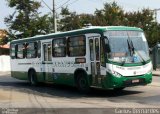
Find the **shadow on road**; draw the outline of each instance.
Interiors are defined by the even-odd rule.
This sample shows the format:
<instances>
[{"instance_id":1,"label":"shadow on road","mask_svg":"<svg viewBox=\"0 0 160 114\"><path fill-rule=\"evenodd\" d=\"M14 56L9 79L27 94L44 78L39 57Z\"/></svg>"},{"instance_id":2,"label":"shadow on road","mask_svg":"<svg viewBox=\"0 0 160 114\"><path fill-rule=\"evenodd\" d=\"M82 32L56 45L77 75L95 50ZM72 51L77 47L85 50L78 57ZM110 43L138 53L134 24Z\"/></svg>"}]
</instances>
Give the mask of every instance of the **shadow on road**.
<instances>
[{"instance_id":1,"label":"shadow on road","mask_svg":"<svg viewBox=\"0 0 160 114\"><path fill-rule=\"evenodd\" d=\"M113 97L121 96L130 95L142 93L141 91L130 90L116 91L118 92L111 90L105 90L93 88L91 88L91 92L87 94L80 93L75 87L72 87L64 85L46 84L42 84L38 86L30 86L28 82L16 80L17 79L13 79L10 77L0 77L0 88L6 89L4 90L10 89L21 92L25 93L29 93L37 95L42 95L48 97L57 97L70 98L74 99L83 97L88 98L94 97L98 98L102 98L104 97L106 98L111 97L115 98Z\"/></svg>"}]
</instances>

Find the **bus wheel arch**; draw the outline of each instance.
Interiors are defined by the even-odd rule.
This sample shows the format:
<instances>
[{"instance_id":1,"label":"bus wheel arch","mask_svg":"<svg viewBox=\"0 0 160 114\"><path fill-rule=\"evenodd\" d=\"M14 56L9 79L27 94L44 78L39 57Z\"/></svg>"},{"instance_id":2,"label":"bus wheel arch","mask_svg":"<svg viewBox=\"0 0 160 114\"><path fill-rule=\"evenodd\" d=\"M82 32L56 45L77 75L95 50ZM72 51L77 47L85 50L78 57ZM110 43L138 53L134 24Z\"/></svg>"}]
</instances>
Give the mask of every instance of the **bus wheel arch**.
<instances>
[{"instance_id":1,"label":"bus wheel arch","mask_svg":"<svg viewBox=\"0 0 160 114\"><path fill-rule=\"evenodd\" d=\"M89 92L90 89L89 82L88 80L86 71L83 69L78 69L74 72L74 76L75 84L80 91L85 93Z\"/></svg>"},{"instance_id":2,"label":"bus wheel arch","mask_svg":"<svg viewBox=\"0 0 160 114\"><path fill-rule=\"evenodd\" d=\"M37 83L37 77L36 70L34 68L30 68L28 71L28 78L30 85L34 85L33 86L37 85L38 81Z\"/></svg>"}]
</instances>

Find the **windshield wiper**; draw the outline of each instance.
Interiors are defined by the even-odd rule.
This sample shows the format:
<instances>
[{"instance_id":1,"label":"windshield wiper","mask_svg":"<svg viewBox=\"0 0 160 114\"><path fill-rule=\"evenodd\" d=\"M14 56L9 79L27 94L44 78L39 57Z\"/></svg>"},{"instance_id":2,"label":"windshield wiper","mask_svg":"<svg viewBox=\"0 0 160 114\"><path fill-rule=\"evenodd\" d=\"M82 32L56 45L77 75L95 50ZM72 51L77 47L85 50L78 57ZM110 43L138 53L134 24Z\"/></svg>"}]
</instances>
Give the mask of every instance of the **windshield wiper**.
<instances>
[{"instance_id":1,"label":"windshield wiper","mask_svg":"<svg viewBox=\"0 0 160 114\"><path fill-rule=\"evenodd\" d=\"M135 49L137 54L139 55L139 57L142 59L142 62L144 64L147 62L144 60L144 58L141 56L141 54L137 51L137 49L134 47L132 40L130 39L128 32L127 32L127 36L128 36L127 43L128 43L128 47L130 52L130 56L133 56L133 54L135 54ZM128 40L129 39L129 40Z\"/></svg>"},{"instance_id":2,"label":"windshield wiper","mask_svg":"<svg viewBox=\"0 0 160 114\"><path fill-rule=\"evenodd\" d=\"M133 56L132 48L130 44L128 38L127 40L128 47L130 54L130 56ZM125 60L121 62L121 66L123 66L126 62L126 58ZM129 37L129 36L128 35L128 37ZM126 56L125 55L125 57L126 57Z\"/></svg>"},{"instance_id":3,"label":"windshield wiper","mask_svg":"<svg viewBox=\"0 0 160 114\"><path fill-rule=\"evenodd\" d=\"M130 42L131 49L134 55L135 53L136 52L142 60L142 63L145 64L146 62L142 56L137 50L134 46L132 40ZM132 56L133 56L133 55L132 54Z\"/></svg>"},{"instance_id":4,"label":"windshield wiper","mask_svg":"<svg viewBox=\"0 0 160 114\"><path fill-rule=\"evenodd\" d=\"M128 39L127 40L128 47L130 54L130 56L133 56L133 48L130 43ZM128 35L128 37L129 37L129 36Z\"/></svg>"}]
</instances>

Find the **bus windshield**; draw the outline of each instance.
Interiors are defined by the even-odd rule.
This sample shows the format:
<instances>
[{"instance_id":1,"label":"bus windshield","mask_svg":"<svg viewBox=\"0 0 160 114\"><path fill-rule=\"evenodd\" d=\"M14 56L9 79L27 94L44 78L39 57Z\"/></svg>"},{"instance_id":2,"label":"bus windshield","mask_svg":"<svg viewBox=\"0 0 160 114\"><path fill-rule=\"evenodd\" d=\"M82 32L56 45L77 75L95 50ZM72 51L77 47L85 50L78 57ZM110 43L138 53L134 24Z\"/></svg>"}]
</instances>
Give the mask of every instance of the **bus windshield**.
<instances>
[{"instance_id":1,"label":"bus windshield","mask_svg":"<svg viewBox=\"0 0 160 114\"><path fill-rule=\"evenodd\" d=\"M143 32L139 31L108 31L104 34L108 39L109 43L110 51L107 55L109 60L115 62L119 62L124 64L125 63L137 63L144 62L148 60L149 60L149 56L148 45L145 37Z\"/></svg>"}]
</instances>

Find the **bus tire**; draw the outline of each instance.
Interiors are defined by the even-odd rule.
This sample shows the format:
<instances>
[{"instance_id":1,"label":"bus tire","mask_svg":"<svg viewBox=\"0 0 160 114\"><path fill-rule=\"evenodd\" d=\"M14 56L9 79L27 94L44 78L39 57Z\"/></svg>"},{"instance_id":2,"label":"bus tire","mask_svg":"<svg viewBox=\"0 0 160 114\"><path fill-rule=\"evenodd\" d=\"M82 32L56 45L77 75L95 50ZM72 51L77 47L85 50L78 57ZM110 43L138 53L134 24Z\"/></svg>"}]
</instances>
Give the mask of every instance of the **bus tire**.
<instances>
[{"instance_id":1,"label":"bus tire","mask_svg":"<svg viewBox=\"0 0 160 114\"><path fill-rule=\"evenodd\" d=\"M30 70L32 71L29 71L29 75L28 78L29 76L29 81L30 85L35 86L38 84L37 79L36 72L34 70Z\"/></svg>"},{"instance_id":2,"label":"bus tire","mask_svg":"<svg viewBox=\"0 0 160 114\"><path fill-rule=\"evenodd\" d=\"M82 73L78 73L76 77L76 82L78 90L83 93L88 93L90 91L90 87L86 77L85 73L81 72Z\"/></svg>"}]
</instances>

